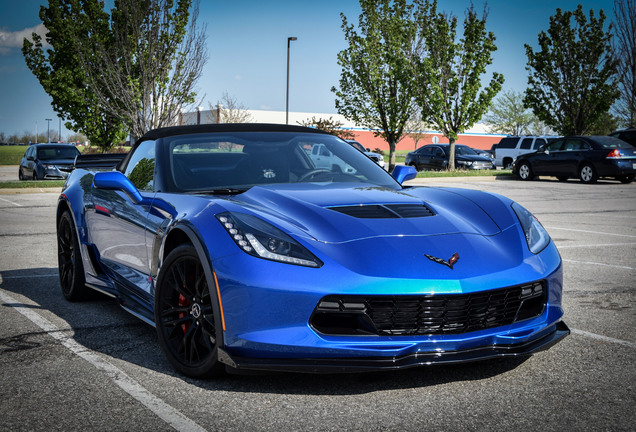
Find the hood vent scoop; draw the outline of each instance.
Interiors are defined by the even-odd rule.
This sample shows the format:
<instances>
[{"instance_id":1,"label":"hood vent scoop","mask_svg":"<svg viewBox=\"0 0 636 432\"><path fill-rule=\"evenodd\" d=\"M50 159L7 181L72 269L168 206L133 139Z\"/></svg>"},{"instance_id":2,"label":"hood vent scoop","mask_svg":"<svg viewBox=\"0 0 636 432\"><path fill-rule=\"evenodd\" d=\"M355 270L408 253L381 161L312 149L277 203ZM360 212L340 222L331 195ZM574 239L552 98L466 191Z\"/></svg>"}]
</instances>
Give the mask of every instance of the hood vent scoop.
<instances>
[{"instance_id":1,"label":"hood vent scoop","mask_svg":"<svg viewBox=\"0 0 636 432\"><path fill-rule=\"evenodd\" d=\"M363 205L347 206L329 207L328 209L342 213L356 218L377 219L406 218L415 218L432 216L436 214L429 208L422 204L387 204L383 205Z\"/></svg>"}]
</instances>

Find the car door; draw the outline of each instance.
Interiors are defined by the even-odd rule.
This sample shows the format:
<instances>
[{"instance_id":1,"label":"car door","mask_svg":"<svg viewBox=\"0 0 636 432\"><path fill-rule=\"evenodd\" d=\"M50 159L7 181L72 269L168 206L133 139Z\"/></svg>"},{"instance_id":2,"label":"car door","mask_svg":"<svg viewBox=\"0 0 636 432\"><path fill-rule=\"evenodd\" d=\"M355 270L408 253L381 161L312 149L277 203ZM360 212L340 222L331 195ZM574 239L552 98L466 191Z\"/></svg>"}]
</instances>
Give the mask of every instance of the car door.
<instances>
[{"instance_id":1,"label":"car door","mask_svg":"<svg viewBox=\"0 0 636 432\"><path fill-rule=\"evenodd\" d=\"M24 159L23 174L24 177L29 179L33 176L33 172L35 164L34 160L35 156L35 146L30 146L25 153Z\"/></svg>"},{"instance_id":2,"label":"car door","mask_svg":"<svg viewBox=\"0 0 636 432\"><path fill-rule=\"evenodd\" d=\"M426 146L419 149L415 154L415 158L416 168L420 170L425 169L431 169L431 163L433 148L429 146Z\"/></svg>"},{"instance_id":3,"label":"car door","mask_svg":"<svg viewBox=\"0 0 636 432\"><path fill-rule=\"evenodd\" d=\"M134 184L145 199L143 203L134 204L127 194L120 190L103 189L92 187L92 201L87 207L85 213L90 242L94 245L103 269L116 282L122 298L127 301L130 309L135 309L136 304L144 304L150 300L151 284L149 280L150 268L146 245L147 216L150 208L149 204L154 196L153 185L154 179L155 141L145 141L134 150L124 170L124 174Z\"/></svg>"},{"instance_id":4,"label":"car door","mask_svg":"<svg viewBox=\"0 0 636 432\"><path fill-rule=\"evenodd\" d=\"M557 175L558 169L557 170L558 165L562 163L561 158L562 147L563 147L565 140L563 139L558 139L543 148L540 152L533 156L532 161L532 169L535 175Z\"/></svg>"},{"instance_id":5,"label":"car door","mask_svg":"<svg viewBox=\"0 0 636 432\"><path fill-rule=\"evenodd\" d=\"M448 165L449 157L446 152L450 150L447 146L446 150L436 146L433 149L431 161L431 167L436 170L446 169L447 165Z\"/></svg>"},{"instance_id":6,"label":"car door","mask_svg":"<svg viewBox=\"0 0 636 432\"><path fill-rule=\"evenodd\" d=\"M585 155L590 148L588 143L579 138L566 138L563 146L556 159L554 169L555 175L569 176L574 177L578 176L578 167L580 163L585 157Z\"/></svg>"}]
</instances>

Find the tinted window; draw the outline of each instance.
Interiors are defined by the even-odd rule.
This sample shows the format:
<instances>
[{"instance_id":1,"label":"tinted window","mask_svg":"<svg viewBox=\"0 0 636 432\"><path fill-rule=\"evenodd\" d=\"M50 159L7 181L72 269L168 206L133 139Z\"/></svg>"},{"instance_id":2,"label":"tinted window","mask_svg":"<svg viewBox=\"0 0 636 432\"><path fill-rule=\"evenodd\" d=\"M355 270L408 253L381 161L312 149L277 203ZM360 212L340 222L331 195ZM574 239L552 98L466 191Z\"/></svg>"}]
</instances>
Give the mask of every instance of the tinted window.
<instances>
[{"instance_id":1,"label":"tinted window","mask_svg":"<svg viewBox=\"0 0 636 432\"><path fill-rule=\"evenodd\" d=\"M462 145L456 145L455 148L455 154L458 155L477 155L477 154L474 150L469 147Z\"/></svg>"},{"instance_id":2,"label":"tinted window","mask_svg":"<svg viewBox=\"0 0 636 432\"><path fill-rule=\"evenodd\" d=\"M165 138L167 162L172 172L166 173L179 191L207 191L213 189L247 189L258 185L306 182L324 183L329 182L352 182L363 183L396 189L401 188L390 175L362 153L337 137L324 134L280 132L225 132L184 135ZM330 158L318 156L324 151Z\"/></svg>"},{"instance_id":3,"label":"tinted window","mask_svg":"<svg viewBox=\"0 0 636 432\"><path fill-rule=\"evenodd\" d=\"M577 139L566 139L565 141L565 145L563 148L564 151L575 151L585 149L584 144L581 140Z\"/></svg>"},{"instance_id":4,"label":"tinted window","mask_svg":"<svg viewBox=\"0 0 636 432\"><path fill-rule=\"evenodd\" d=\"M37 158L40 160L67 159L74 159L78 154L79 156L79 152L74 146L70 146L48 147L39 148L37 152Z\"/></svg>"},{"instance_id":5,"label":"tinted window","mask_svg":"<svg viewBox=\"0 0 636 432\"><path fill-rule=\"evenodd\" d=\"M537 138L534 143L533 148L535 150L539 149L542 146L548 143L547 142L545 139L541 138Z\"/></svg>"},{"instance_id":6,"label":"tinted window","mask_svg":"<svg viewBox=\"0 0 636 432\"><path fill-rule=\"evenodd\" d=\"M136 188L142 191L153 191L155 164L155 141L144 141L136 148L129 161L124 173Z\"/></svg>"},{"instance_id":7,"label":"tinted window","mask_svg":"<svg viewBox=\"0 0 636 432\"><path fill-rule=\"evenodd\" d=\"M532 144L533 140L532 138L524 138L521 143L520 148L523 149L530 149Z\"/></svg>"},{"instance_id":8,"label":"tinted window","mask_svg":"<svg viewBox=\"0 0 636 432\"><path fill-rule=\"evenodd\" d=\"M627 142L617 138L609 136L606 137L598 136L590 140L604 149L627 148L633 147Z\"/></svg>"},{"instance_id":9,"label":"tinted window","mask_svg":"<svg viewBox=\"0 0 636 432\"><path fill-rule=\"evenodd\" d=\"M496 145L498 149L503 149L507 148L508 149L515 148L519 139L520 138L502 138L500 142Z\"/></svg>"},{"instance_id":10,"label":"tinted window","mask_svg":"<svg viewBox=\"0 0 636 432\"><path fill-rule=\"evenodd\" d=\"M548 145L546 149L546 150L553 151L559 151L561 148L564 142L563 140L556 140Z\"/></svg>"},{"instance_id":11,"label":"tinted window","mask_svg":"<svg viewBox=\"0 0 636 432\"><path fill-rule=\"evenodd\" d=\"M356 141L348 141L350 145L351 145L355 148L362 152L366 152L366 150L361 144Z\"/></svg>"}]
</instances>

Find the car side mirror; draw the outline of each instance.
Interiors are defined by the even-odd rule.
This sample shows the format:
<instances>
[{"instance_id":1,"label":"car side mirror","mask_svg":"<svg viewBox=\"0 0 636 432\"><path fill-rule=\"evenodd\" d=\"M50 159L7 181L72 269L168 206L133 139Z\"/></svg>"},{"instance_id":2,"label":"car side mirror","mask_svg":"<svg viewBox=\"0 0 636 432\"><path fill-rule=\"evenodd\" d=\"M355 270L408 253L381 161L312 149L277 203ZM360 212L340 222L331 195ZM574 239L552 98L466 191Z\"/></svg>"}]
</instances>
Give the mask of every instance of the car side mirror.
<instances>
[{"instance_id":1,"label":"car side mirror","mask_svg":"<svg viewBox=\"0 0 636 432\"><path fill-rule=\"evenodd\" d=\"M412 166L400 165L396 165L393 170L392 175L397 182L401 184L406 181L416 178L417 174L416 169Z\"/></svg>"},{"instance_id":2,"label":"car side mirror","mask_svg":"<svg viewBox=\"0 0 636 432\"><path fill-rule=\"evenodd\" d=\"M143 202L143 198L138 190L127 177L118 171L112 171L108 172L102 172L96 173L93 179L93 186L100 189L115 190L119 190L127 194L130 198L133 204L139 204Z\"/></svg>"},{"instance_id":3,"label":"car side mirror","mask_svg":"<svg viewBox=\"0 0 636 432\"><path fill-rule=\"evenodd\" d=\"M27 156L26 160L27 159L29 161L33 161L36 159L32 156Z\"/></svg>"}]
</instances>

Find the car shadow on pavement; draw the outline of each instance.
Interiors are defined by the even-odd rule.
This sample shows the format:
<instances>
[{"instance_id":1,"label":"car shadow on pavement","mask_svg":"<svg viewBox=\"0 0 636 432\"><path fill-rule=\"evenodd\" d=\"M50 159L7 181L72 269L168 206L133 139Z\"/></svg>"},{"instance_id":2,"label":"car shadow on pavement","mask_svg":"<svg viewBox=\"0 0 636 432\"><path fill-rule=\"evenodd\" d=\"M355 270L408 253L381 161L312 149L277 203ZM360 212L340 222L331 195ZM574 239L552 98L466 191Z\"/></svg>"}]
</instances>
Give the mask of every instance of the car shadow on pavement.
<instances>
[{"instance_id":1,"label":"car shadow on pavement","mask_svg":"<svg viewBox=\"0 0 636 432\"><path fill-rule=\"evenodd\" d=\"M40 315L55 324L61 331L66 332L77 342L89 349L155 372L182 379L186 383L212 391L246 392L313 395L341 395L362 394L383 390L403 389L434 386L451 382L469 381L486 379L509 372L524 363L528 357L510 358L464 364L427 366L395 371L366 373L326 374L264 373L241 375L230 374L210 380L198 380L179 375L172 368L160 348L154 328L136 318L120 308L116 300L96 292L89 300L80 302L67 302L62 295L56 268L36 268L1 272L0 288L6 291L17 300L14 304L0 303L0 313L7 316L6 308L16 308L25 307L37 310ZM29 343L27 332L23 335L13 335L10 339L20 338L20 349L37 349L39 345Z\"/></svg>"}]
</instances>

